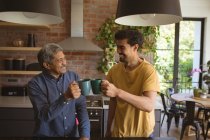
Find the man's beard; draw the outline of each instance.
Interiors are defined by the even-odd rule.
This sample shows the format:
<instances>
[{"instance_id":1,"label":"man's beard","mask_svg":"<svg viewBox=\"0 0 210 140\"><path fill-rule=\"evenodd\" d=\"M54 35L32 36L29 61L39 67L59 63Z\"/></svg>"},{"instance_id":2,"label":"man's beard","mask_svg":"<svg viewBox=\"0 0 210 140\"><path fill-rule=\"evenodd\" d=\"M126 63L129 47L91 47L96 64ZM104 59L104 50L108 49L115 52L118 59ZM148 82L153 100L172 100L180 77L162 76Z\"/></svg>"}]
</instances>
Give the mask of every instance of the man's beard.
<instances>
[{"instance_id":1,"label":"man's beard","mask_svg":"<svg viewBox=\"0 0 210 140\"><path fill-rule=\"evenodd\" d=\"M125 62L125 56L121 54L119 54L119 61L121 62Z\"/></svg>"}]
</instances>

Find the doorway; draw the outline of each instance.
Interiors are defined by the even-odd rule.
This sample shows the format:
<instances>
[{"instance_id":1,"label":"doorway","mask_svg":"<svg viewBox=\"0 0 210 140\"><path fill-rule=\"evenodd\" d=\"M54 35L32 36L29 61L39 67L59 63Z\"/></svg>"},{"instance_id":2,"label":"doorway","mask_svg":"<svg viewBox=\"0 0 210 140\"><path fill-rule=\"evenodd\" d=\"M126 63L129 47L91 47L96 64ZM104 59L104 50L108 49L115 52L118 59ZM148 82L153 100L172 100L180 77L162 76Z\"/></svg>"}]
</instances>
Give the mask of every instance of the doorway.
<instances>
[{"instance_id":1,"label":"doorway","mask_svg":"<svg viewBox=\"0 0 210 140\"><path fill-rule=\"evenodd\" d=\"M155 66L159 74L160 82L161 86L161 90L164 91L169 88L173 87L176 93L185 92L191 92L195 87L197 88L202 86L202 76L200 70L202 70L203 52L203 47L204 25L204 19L199 18L184 18L184 20L180 22L175 24L165 25L160 25L160 35L157 42L157 53L155 59Z\"/></svg>"}]
</instances>

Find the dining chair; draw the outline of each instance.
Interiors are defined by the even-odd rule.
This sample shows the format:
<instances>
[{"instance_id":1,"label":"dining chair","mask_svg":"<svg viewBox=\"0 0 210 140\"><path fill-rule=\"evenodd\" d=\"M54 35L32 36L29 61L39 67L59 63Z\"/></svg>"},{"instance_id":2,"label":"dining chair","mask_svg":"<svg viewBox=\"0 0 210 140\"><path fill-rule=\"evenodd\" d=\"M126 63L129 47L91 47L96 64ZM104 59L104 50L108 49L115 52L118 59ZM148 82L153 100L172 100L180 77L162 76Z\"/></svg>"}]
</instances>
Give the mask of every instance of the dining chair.
<instances>
[{"instance_id":1,"label":"dining chair","mask_svg":"<svg viewBox=\"0 0 210 140\"><path fill-rule=\"evenodd\" d=\"M166 93L164 97L164 101L163 105L167 106L165 107L169 109L170 109L175 107L175 103L174 102L171 98L171 95L175 94L174 93L174 89L172 88L168 88L167 90L166 88ZM167 111L164 111L164 114L162 119L161 126L162 126L166 113L165 112Z\"/></svg>"},{"instance_id":2,"label":"dining chair","mask_svg":"<svg viewBox=\"0 0 210 140\"><path fill-rule=\"evenodd\" d=\"M168 100L171 105L172 110L173 109L180 110L181 112L185 112L186 110L186 109L185 105L178 103L180 102L175 101L170 97L175 94L179 94L180 93L175 93L174 90L174 88L168 88L166 92L167 96L169 100Z\"/></svg>"},{"instance_id":3,"label":"dining chair","mask_svg":"<svg viewBox=\"0 0 210 140\"><path fill-rule=\"evenodd\" d=\"M195 115L195 112L198 106L199 107L205 108L206 107L202 104L197 102L191 101L182 101L185 102L186 106L186 114L184 118L182 123L182 127L181 131L180 140L182 140L184 133L186 127L189 126L193 126L195 129L196 136L196 140L199 140L200 138L200 131L202 126L202 133L205 140L204 129L204 117L205 119L204 114L202 118L200 117L198 118L197 116L199 115Z\"/></svg>"},{"instance_id":4,"label":"dining chair","mask_svg":"<svg viewBox=\"0 0 210 140\"><path fill-rule=\"evenodd\" d=\"M167 95L162 93L160 93L161 98L164 110L164 113L163 118L161 123L161 127L162 126L165 115L167 116L167 134L168 134L171 124L172 119L175 118L175 124L177 128L178 126L180 117L182 116L182 113L179 109L173 108L172 109L170 103L169 105L166 103Z\"/></svg>"},{"instance_id":5,"label":"dining chair","mask_svg":"<svg viewBox=\"0 0 210 140\"><path fill-rule=\"evenodd\" d=\"M205 119L207 122L206 130L205 135L205 136L204 140L206 140L208 136L208 131L210 128L210 109L209 108L204 111L206 111L205 114Z\"/></svg>"}]
</instances>

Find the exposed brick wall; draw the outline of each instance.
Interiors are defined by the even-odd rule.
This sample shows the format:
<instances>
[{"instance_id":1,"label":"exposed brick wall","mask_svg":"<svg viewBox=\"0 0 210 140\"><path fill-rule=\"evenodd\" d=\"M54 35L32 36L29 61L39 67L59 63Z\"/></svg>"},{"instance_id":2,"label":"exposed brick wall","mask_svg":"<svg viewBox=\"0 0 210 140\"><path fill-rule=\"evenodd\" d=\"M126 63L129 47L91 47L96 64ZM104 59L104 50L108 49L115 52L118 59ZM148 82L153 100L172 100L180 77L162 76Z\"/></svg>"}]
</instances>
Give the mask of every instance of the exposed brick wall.
<instances>
[{"instance_id":1,"label":"exposed brick wall","mask_svg":"<svg viewBox=\"0 0 210 140\"><path fill-rule=\"evenodd\" d=\"M71 0L60 0L62 15L64 22L58 25L52 25L47 28L42 27L12 26L0 26L0 46L13 46L12 41L18 38L22 39L25 43L25 47L27 43L27 36L30 32L36 35L36 46L42 47L45 44L49 42L58 42L70 36L70 14ZM96 43L95 38L99 28L106 18L113 16L115 14L117 5L117 0L84 0L84 37ZM81 78L104 78L104 74L98 71L97 68L99 62L103 54L104 53L91 52L93 53L81 52L66 52L67 61L68 65L68 69L78 72ZM15 58L18 57L22 57L26 59L26 65L33 62L37 62L36 57L36 52L0 52L0 69L3 69L3 59L6 57L11 56ZM0 85L24 85L30 80L31 76L9 75L1 75ZM17 79L17 83L15 82L13 83L7 81L13 78Z\"/></svg>"},{"instance_id":2,"label":"exposed brick wall","mask_svg":"<svg viewBox=\"0 0 210 140\"><path fill-rule=\"evenodd\" d=\"M117 7L117 0L84 0L84 34L85 38L89 39L94 41L96 35L98 31L98 30L104 21L108 18L115 15Z\"/></svg>"}]
</instances>

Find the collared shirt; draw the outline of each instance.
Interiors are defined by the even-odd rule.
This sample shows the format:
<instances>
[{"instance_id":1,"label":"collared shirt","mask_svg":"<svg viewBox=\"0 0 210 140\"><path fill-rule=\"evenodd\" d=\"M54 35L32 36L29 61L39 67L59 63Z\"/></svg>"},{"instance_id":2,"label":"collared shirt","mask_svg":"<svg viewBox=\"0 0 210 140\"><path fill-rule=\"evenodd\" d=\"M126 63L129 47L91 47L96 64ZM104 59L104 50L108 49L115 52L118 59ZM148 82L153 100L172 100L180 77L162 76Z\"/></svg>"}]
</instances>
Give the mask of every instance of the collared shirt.
<instances>
[{"instance_id":1,"label":"collared shirt","mask_svg":"<svg viewBox=\"0 0 210 140\"><path fill-rule=\"evenodd\" d=\"M64 95L70 83L74 81L78 81L79 77L75 72L68 71L59 78L60 79L56 79L50 75L46 72L42 72L42 73L34 77L28 84L28 94L33 106L35 117L36 122L34 135L37 137L79 137L84 136L90 138L90 124L88 115L86 107L86 98L82 95L77 99L72 99L68 101L65 100ZM79 125L77 125L76 120L76 115L79 121ZM79 129L79 134L78 132Z\"/></svg>"}]
</instances>

